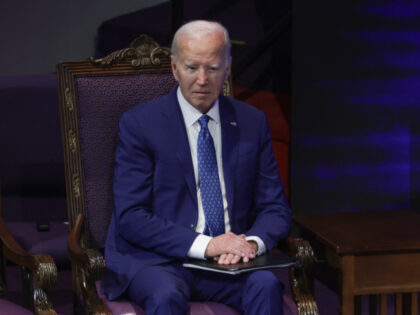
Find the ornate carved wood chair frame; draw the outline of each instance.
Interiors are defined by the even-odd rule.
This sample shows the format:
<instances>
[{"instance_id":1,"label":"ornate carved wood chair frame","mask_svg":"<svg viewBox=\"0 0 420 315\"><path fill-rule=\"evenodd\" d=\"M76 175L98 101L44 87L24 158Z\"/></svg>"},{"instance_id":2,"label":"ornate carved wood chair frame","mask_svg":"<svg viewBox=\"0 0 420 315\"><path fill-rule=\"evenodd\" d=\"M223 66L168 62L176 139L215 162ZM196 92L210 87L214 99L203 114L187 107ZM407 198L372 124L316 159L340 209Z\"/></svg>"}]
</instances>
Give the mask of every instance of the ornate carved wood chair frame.
<instances>
[{"instance_id":1,"label":"ornate carved wood chair frame","mask_svg":"<svg viewBox=\"0 0 420 315\"><path fill-rule=\"evenodd\" d=\"M75 62L62 62L57 65L57 70L60 98L60 106L65 162L67 199L71 232L68 241L68 251L73 267L73 277L75 300L82 296L85 309L88 314L111 314L109 310L98 297L95 285L95 281L101 278L105 271L105 262L102 255L95 246L89 227L89 219L86 212L84 173L82 158L80 152L80 141L77 123L78 109L75 102L77 96L75 90L75 81L79 76L126 75L142 72L171 71L170 60L170 49L160 46L147 35L142 35L132 42L129 48L117 51L104 58ZM306 276L305 269L312 263L314 258L312 250L307 242L303 240L289 237L285 243L292 255L301 258L302 263L300 267L290 269L290 283L299 314L312 315L319 314L312 295L313 290L310 279ZM224 95L232 96L232 84L229 78L225 84L223 91Z\"/></svg>"},{"instance_id":2,"label":"ornate carved wood chair frame","mask_svg":"<svg viewBox=\"0 0 420 315\"><path fill-rule=\"evenodd\" d=\"M33 303L35 314L44 315L50 315L57 314L52 305L45 290L55 286L57 279L57 268L55 262L49 255L41 254L30 254L22 248L10 233L1 215L1 192L0 194L0 222L1 258L2 269L0 276L0 297L7 297L7 293L5 276L6 262L8 260L21 267L23 272L23 290L24 306L30 309L30 276L32 273L33 295Z\"/></svg>"}]
</instances>

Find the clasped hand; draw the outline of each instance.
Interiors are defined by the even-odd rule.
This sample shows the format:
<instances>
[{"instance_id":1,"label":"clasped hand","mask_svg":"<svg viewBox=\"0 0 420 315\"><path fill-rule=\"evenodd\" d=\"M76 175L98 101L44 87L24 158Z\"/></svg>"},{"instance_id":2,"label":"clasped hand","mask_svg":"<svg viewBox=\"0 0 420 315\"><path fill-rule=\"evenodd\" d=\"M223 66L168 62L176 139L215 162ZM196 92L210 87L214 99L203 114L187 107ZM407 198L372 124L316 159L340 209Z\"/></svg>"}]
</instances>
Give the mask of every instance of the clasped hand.
<instances>
[{"instance_id":1,"label":"clasped hand","mask_svg":"<svg viewBox=\"0 0 420 315\"><path fill-rule=\"evenodd\" d=\"M251 259L255 258L257 249L257 245L254 241L247 242L245 234L237 235L231 232L230 232L228 233L222 234L216 237L212 238L207 247L205 254L206 257L213 257L214 260L218 261L219 264L233 264L238 263L241 259L243 262L247 262Z\"/></svg>"}]
</instances>

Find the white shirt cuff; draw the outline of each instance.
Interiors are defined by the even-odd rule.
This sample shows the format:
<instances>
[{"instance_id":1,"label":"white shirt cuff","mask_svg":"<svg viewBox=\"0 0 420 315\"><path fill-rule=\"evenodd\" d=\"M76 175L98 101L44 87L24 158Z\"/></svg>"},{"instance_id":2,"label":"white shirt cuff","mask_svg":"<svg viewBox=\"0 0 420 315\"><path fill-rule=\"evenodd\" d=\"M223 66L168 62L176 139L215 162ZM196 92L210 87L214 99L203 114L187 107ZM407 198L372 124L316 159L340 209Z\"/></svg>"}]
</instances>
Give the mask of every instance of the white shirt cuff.
<instances>
[{"instance_id":1,"label":"white shirt cuff","mask_svg":"<svg viewBox=\"0 0 420 315\"><path fill-rule=\"evenodd\" d=\"M189 250L187 254L188 257L193 258L205 260L206 259L205 254L205 252L210 241L211 241L212 237L206 235L200 234L199 234L194 241Z\"/></svg>"},{"instance_id":2,"label":"white shirt cuff","mask_svg":"<svg viewBox=\"0 0 420 315\"><path fill-rule=\"evenodd\" d=\"M258 247L258 249L256 253L256 256L259 256L265 253L266 251L266 247L264 243L261 239L260 237L256 236L247 236L246 239L248 241L255 241L257 243Z\"/></svg>"}]
</instances>

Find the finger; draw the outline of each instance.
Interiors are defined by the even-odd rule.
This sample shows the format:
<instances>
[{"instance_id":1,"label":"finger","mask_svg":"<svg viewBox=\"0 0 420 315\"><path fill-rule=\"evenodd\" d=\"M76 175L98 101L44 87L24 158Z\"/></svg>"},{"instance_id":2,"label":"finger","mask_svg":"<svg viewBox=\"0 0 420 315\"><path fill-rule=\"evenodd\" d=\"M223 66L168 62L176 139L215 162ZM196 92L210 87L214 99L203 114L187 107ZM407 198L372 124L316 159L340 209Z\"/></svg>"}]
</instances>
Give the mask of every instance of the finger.
<instances>
[{"instance_id":1,"label":"finger","mask_svg":"<svg viewBox=\"0 0 420 315\"><path fill-rule=\"evenodd\" d=\"M246 254L246 250L243 250L242 247L237 248L235 247L230 247L226 249L226 252L231 254L241 256L239 257L244 257Z\"/></svg>"},{"instance_id":2,"label":"finger","mask_svg":"<svg viewBox=\"0 0 420 315\"><path fill-rule=\"evenodd\" d=\"M242 257L250 255L252 249L247 242L243 242L245 243L234 244L227 249L226 252L229 253L236 255L238 255Z\"/></svg>"},{"instance_id":3,"label":"finger","mask_svg":"<svg viewBox=\"0 0 420 315\"><path fill-rule=\"evenodd\" d=\"M219 265L220 264L224 264L225 258L226 258L226 254L222 254L222 256L221 254L218 260Z\"/></svg>"},{"instance_id":4,"label":"finger","mask_svg":"<svg viewBox=\"0 0 420 315\"><path fill-rule=\"evenodd\" d=\"M224 264L230 264L233 259L235 256L235 255L229 253L229 255L228 253L225 259Z\"/></svg>"},{"instance_id":5,"label":"finger","mask_svg":"<svg viewBox=\"0 0 420 315\"><path fill-rule=\"evenodd\" d=\"M234 255L233 260L232 258L231 264L235 264L239 262L241 259L241 257L237 255Z\"/></svg>"}]
</instances>

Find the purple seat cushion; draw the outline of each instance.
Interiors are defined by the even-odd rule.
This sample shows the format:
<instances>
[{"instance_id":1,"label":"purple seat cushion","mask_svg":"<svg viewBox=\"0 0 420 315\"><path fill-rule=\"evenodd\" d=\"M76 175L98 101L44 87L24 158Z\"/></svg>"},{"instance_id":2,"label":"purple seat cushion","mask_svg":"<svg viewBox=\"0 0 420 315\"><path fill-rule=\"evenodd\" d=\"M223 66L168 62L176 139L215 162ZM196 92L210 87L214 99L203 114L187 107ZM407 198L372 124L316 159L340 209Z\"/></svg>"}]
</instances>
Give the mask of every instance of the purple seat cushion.
<instances>
[{"instance_id":1,"label":"purple seat cushion","mask_svg":"<svg viewBox=\"0 0 420 315\"><path fill-rule=\"evenodd\" d=\"M145 315L144 311L141 307L134 303L126 299L121 298L116 301L109 301L101 292L101 286L100 281L97 281L96 284L98 294L100 298L113 314L117 315L120 314ZM190 308L189 315L239 315L240 313L230 307L220 303L212 302L190 302ZM285 315L298 315L297 307L292 298L289 294L284 294L284 301L283 310Z\"/></svg>"},{"instance_id":2,"label":"purple seat cushion","mask_svg":"<svg viewBox=\"0 0 420 315\"><path fill-rule=\"evenodd\" d=\"M45 232L37 232L36 222L6 222L6 224L11 233L19 244L28 252L34 254L46 254L52 256L58 266L69 264L69 259L67 253L67 238L69 231L68 223L54 221L50 223L50 230Z\"/></svg>"},{"instance_id":3,"label":"purple seat cushion","mask_svg":"<svg viewBox=\"0 0 420 315\"><path fill-rule=\"evenodd\" d=\"M2 314L15 315L32 315L33 313L27 309L24 308L18 305L3 299L0 299L0 313Z\"/></svg>"}]
</instances>

